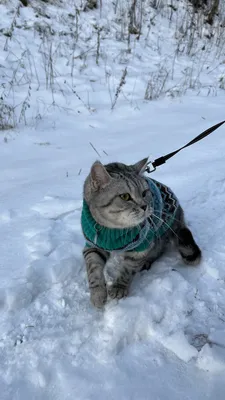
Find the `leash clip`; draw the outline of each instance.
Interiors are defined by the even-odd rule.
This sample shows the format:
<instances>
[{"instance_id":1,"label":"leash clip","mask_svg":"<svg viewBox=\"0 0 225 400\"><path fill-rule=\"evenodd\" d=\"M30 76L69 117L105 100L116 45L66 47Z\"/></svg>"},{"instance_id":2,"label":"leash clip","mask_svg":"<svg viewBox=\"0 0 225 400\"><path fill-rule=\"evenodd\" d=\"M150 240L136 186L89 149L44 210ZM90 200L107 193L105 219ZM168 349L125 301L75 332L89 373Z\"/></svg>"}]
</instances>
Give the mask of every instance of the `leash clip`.
<instances>
[{"instance_id":1,"label":"leash clip","mask_svg":"<svg viewBox=\"0 0 225 400\"><path fill-rule=\"evenodd\" d=\"M156 169L156 168L153 164L153 162L149 161L151 162L148 162L147 166L145 171L148 173L151 173L155 171Z\"/></svg>"}]
</instances>

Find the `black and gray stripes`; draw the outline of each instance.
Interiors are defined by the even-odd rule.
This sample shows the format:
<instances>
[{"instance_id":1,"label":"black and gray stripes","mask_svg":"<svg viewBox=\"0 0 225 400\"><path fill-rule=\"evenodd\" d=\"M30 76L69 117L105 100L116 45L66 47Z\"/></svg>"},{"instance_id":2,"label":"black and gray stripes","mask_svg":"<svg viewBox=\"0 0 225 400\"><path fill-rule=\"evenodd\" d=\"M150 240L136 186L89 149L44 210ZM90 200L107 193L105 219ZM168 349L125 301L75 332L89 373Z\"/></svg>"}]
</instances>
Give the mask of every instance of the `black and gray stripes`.
<instances>
[{"instance_id":1,"label":"black and gray stripes","mask_svg":"<svg viewBox=\"0 0 225 400\"><path fill-rule=\"evenodd\" d=\"M107 300L107 296L113 299L119 299L128 295L130 286L134 275L139 271L143 269L149 269L152 263L162 255L168 243L174 242L183 260L187 264L195 265L201 260L201 251L195 241L192 234L185 224L182 209L179 204L175 212L176 214L172 225L161 238L156 237L149 245L147 250L138 252L132 251L127 252L123 248L119 253L108 252L91 245L84 248L83 253L85 261L90 292L91 301L95 307L103 307ZM93 164L91 171L84 184L84 196L94 220L103 227L125 229L145 223L151 211L150 207L152 195L144 178L142 172L146 165L148 159L144 159L133 165L128 166L121 163L113 163L109 164L104 167L100 162ZM119 195L123 193L129 193L132 201L123 201ZM176 204L172 201L168 203L168 212L173 211ZM165 190L164 196L167 197L171 194Z\"/></svg>"}]
</instances>

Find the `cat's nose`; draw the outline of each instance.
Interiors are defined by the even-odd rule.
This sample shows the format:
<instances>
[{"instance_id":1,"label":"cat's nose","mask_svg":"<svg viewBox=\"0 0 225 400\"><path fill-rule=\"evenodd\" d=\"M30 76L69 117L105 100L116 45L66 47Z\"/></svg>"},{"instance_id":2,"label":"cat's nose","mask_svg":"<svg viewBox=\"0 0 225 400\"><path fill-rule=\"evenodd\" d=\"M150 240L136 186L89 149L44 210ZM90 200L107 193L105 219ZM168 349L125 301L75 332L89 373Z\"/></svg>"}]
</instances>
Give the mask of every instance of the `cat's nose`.
<instances>
[{"instance_id":1,"label":"cat's nose","mask_svg":"<svg viewBox=\"0 0 225 400\"><path fill-rule=\"evenodd\" d=\"M143 205L142 204L141 209L143 209L145 212L147 208L147 205Z\"/></svg>"}]
</instances>

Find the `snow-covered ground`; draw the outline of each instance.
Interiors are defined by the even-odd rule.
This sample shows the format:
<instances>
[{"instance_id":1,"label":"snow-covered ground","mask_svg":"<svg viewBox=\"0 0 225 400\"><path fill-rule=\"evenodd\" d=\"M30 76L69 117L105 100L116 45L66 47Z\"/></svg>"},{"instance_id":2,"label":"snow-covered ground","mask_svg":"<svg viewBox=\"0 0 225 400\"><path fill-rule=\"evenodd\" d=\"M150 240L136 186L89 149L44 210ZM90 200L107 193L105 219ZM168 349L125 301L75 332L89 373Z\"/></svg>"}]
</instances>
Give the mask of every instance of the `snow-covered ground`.
<instances>
[{"instance_id":1,"label":"snow-covered ground","mask_svg":"<svg viewBox=\"0 0 225 400\"><path fill-rule=\"evenodd\" d=\"M114 41L112 24L101 50L108 58L101 56L96 66L96 53L89 58L84 70L76 62L73 78L66 69L65 54L55 61L57 65L56 82L46 89L43 61L40 54L40 35L31 36L29 29L16 28L6 50L0 52L2 89L8 104L15 105L14 128L0 132L0 359L0 400L98 400L113 399L128 400L224 400L225 385L225 127L221 128L199 143L185 150L159 168L152 176L170 186L178 196L186 213L187 220L204 255L200 266L192 268L183 265L176 253L171 252L155 263L151 270L140 273L134 279L129 296L117 302L111 300L101 312L91 306L82 253L83 241L80 226L80 215L82 203L82 185L92 162L98 158L104 163L112 161L134 162L148 155L154 159L184 144L208 127L224 119L224 91L215 85L224 70L221 57L215 58L216 48L207 53L212 74L207 75L207 64L201 74L201 93L197 87L188 89L185 97L171 96L171 90L158 101L144 101L145 86L149 75L149 62L155 57L155 63L163 62L152 33L152 51L144 51L145 40L141 38L136 50L132 50L128 64L126 82L112 112L112 103L125 65L112 59L114 53L122 54L123 41ZM45 11L53 20L51 28L60 31L69 29L63 15L70 12L69 4L64 10L49 5ZM167 26L167 18L160 14L160 24L156 25L160 37L165 32L162 50L169 44L168 54L173 54L173 34L171 26ZM17 23L31 26L36 18L43 23L45 16L35 17L35 10L30 8L21 8ZM28 71L29 60L25 56L12 86L10 79L15 61L27 46L34 62ZM86 35L99 11L80 14L86 24L82 33ZM2 25L9 26L14 17L7 6L1 4ZM184 65L195 62L182 54L177 60L174 76L181 74ZM70 79L83 102L67 87L64 94L58 87ZM111 2L106 2L100 21L106 25ZM2 50L7 37L1 35L0 40ZM30 106L22 112L24 98ZM65 42L61 50L71 54ZM26 96L30 80L31 84L30 96ZM39 78L35 80L34 64ZM167 85L172 85L171 75ZM195 57L196 69L199 61ZM57 46L54 38L52 45Z\"/></svg>"}]
</instances>

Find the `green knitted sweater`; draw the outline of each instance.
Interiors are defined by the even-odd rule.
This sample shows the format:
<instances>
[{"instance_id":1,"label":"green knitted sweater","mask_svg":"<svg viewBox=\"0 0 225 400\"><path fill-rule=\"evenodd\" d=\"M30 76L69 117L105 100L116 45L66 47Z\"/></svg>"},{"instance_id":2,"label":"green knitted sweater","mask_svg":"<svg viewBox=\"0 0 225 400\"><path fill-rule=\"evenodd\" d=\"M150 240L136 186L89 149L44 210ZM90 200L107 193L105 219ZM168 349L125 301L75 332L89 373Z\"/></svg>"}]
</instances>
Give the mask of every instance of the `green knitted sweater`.
<instances>
[{"instance_id":1,"label":"green knitted sweater","mask_svg":"<svg viewBox=\"0 0 225 400\"><path fill-rule=\"evenodd\" d=\"M102 249L106 251L135 251L140 252L146 250L150 245L152 241L163 236L166 231L171 227L174 221L179 203L172 191L166 186L152 179L146 178L150 188L152 196L152 201L151 206L153 207L154 211L153 215L137 226L131 228L121 229L111 229L100 225L95 221L85 200L83 202L83 206L81 218L81 223L84 236L86 239L86 245L90 247L94 247Z\"/></svg>"}]
</instances>

